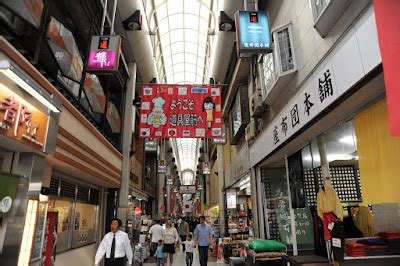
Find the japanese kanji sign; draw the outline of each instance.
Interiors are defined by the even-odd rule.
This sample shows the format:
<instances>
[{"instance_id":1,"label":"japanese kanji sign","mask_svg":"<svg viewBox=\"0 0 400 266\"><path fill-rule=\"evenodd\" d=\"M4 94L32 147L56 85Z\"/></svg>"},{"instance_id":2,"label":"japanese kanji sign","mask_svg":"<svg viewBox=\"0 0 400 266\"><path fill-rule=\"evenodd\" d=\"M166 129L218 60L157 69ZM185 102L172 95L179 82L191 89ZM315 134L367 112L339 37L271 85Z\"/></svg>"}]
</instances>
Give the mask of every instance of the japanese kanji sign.
<instances>
[{"instance_id":1,"label":"japanese kanji sign","mask_svg":"<svg viewBox=\"0 0 400 266\"><path fill-rule=\"evenodd\" d=\"M275 117L251 145L249 153L251 167L255 166L271 154L290 142L296 134L302 134L301 131L313 125L318 121L324 119L326 113L334 112L339 113L340 98L345 97L349 90L362 79L382 63L378 42L378 35L372 7L364 20L360 20L355 32L349 32L345 38L334 49L327 58L321 61L319 65L303 83L285 107ZM399 118L400 114L399 92L396 97L393 91L392 114L388 114L392 122L392 130L396 127L395 123L400 126ZM393 68L390 73L394 87L398 88L399 78L398 79L396 55L392 54L388 61ZM394 35L388 34L382 43L388 47L393 43ZM386 89L389 104L387 69L383 60ZM395 32L398 28L388 22L384 25L389 25L387 31ZM386 9L386 1L373 1L381 7ZM386 13L382 11L381 17L376 20L382 19ZM387 5L394 4L395 1L388 1ZM357 36L365 36L362 40ZM378 34L381 30L378 26ZM397 134L393 130L391 134Z\"/></svg>"},{"instance_id":2,"label":"japanese kanji sign","mask_svg":"<svg viewBox=\"0 0 400 266\"><path fill-rule=\"evenodd\" d=\"M87 66L87 72L113 72L118 70L119 61L121 45L121 40L120 36L92 36L91 44Z\"/></svg>"},{"instance_id":3,"label":"japanese kanji sign","mask_svg":"<svg viewBox=\"0 0 400 266\"><path fill-rule=\"evenodd\" d=\"M47 133L48 121L48 116L36 107L35 105L28 102L21 97L6 86L2 86L0 93L0 134L6 135L8 137L17 140L42 152Z\"/></svg>"},{"instance_id":4,"label":"japanese kanji sign","mask_svg":"<svg viewBox=\"0 0 400 266\"><path fill-rule=\"evenodd\" d=\"M221 98L221 90L220 86L210 85L144 85L142 88L140 123L140 136L146 138L211 138L222 137Z\"/></svg>"}]
</instances>

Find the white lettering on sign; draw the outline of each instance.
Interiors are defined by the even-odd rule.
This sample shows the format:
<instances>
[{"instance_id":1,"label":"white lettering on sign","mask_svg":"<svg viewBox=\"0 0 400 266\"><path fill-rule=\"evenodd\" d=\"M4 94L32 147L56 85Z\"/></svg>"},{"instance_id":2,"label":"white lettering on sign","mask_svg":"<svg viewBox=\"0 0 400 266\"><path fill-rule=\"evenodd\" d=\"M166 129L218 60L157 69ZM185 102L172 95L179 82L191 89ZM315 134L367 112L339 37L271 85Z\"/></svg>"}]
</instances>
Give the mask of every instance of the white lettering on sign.
<instances>
[{"instance_id":1,"label":"white lettering on sign","mask_svg":"<svg viewBox=\"0 0 400 266\"><path fill-rule=\"evenodd\" d=\"M6 213L10 211L12 205L12 201L13 202L11 197L7 196L5 197L4 197L0 203L0 210L2 213Z\"/></svg>"}]
</instances>

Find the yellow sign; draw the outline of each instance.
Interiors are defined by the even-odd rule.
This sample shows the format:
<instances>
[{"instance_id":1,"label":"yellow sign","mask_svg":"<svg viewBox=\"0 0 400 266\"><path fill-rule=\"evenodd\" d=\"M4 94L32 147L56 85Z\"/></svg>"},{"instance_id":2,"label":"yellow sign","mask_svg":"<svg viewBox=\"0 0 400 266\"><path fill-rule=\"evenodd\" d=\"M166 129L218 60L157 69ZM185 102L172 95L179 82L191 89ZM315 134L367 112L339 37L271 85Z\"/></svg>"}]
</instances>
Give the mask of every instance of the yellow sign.
<instances>
[{"instance_id":1,"label":"yellow sign","mask_svg":"<svg viewBox=\"0 0 400 266\"><path fill-rule=\"evenodd\" d=\"M1 80L0 83L0 133L25 144L42 152L47 133L48 123L48 116L13 91Z\"/></svg>"}]
</instances>

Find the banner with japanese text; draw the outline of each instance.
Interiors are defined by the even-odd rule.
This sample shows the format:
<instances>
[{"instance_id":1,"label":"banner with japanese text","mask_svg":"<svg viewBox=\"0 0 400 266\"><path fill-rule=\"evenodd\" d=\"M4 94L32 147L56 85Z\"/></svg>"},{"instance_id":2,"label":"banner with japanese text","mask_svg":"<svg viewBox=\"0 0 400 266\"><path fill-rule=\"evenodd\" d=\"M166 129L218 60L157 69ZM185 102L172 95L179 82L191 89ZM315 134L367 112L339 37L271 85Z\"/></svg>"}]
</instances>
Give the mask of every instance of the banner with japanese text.
<instances>
[{"instance_id":1,"label":"banner with japanese text","mask_svg":"<svg viewBox=\"0 0 400 266\"><path fill-rule=\"evenodd\" d=\"M216 85L176 85L153 84L149 85L143 85L141 89L140 131L140 136L146 138L213 138L222 136L221 95L221 87Z\"/></svg>"}]
</instances>

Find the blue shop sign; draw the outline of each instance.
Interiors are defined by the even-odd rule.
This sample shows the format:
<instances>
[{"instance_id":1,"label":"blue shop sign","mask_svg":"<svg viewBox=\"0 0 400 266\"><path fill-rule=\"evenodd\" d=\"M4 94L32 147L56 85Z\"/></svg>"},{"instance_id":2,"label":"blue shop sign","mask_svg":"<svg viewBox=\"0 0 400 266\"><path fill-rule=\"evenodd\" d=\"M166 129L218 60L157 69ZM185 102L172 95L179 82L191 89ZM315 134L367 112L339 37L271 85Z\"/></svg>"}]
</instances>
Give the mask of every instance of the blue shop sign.
<instances>
[{"instance_id":1,"label":"blue shop sign","mask_svg":"<svg viewBox=\"0 0 400 266\"><path fill-rule=\"evenodd\" d=\"M270 31L268 21L268 16L266 12L244 11L238 11L235 15L235 20L237 32L236 31L237 39L237 48L239 52L250 53L268 53L272 52L272 47L271 42Z\"/></svg>"}]
</instances>

